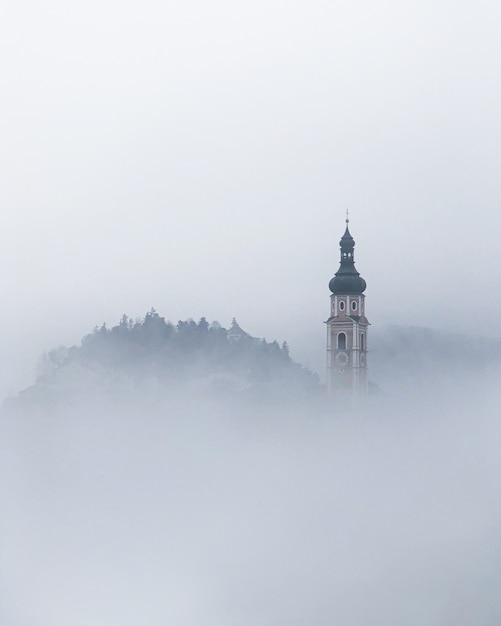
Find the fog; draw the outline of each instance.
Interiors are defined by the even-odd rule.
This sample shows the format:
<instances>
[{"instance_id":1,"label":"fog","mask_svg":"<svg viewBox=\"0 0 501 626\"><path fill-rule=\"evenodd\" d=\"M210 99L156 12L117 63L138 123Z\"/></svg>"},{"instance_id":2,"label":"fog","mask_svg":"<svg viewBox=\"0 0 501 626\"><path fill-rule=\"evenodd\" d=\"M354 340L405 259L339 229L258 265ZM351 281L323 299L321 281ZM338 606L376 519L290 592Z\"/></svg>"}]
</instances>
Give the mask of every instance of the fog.
<instances>
[{"instance_id":1,"label":"fog","mask_svg":"<svg viewBox=\"0 0 501 626\"><path fill-rule=\"evenodd\" d=\"M3 334L0 347L5 393L29 383L33 363L46 346L74 343L96 324L117 319L124 313L135 317L154 306L173 321L204 315L227 325L234 314L253 335L288 340L302 362L314 362L323 348L328 282L336 268L345 208L351 209L358 267L368 283L370 321L374 324L412 324L499 335L498 327L485 325L501 304L495 285L500 281L497 247L500 149L500 3L436 1L370 3L256 1L245 6L221 0L213 3L146 0L141 4L108 0L81 5L29 0L3 6L0 27L2 81L1 204L0 254Z\"/></svg>"},{"instance_id":2,"label":"fog","mask_svg":"<svg viewBox=\"0 0 501 626\"><path fill-rule=\"evenodd\" d=\"M498 383L500 330L495 323L501 308L498 244L501 158L499 1L346 2L257 0L246 5L220 0L68 3L28 0L4 5L0 11L1 127L0 160L2 223L0 230L0 399L8 398L0 418L0 620L8 626L97 626L174 623L187 626L327 625L490 626L501 622ZM111 401L89 388L82 399L45 406L14 401L19 391L32 385L42 351L76 344L97 325L117 323L124 312L135 320L154 307L171 322L204 316L227 326L234 315L250 336L289 342L291 357L323 375L329 280L337 269L345 209L350 209L357 268L367 281L367 314L371 325L369 364L374 393L364 406L339 405L316 396L286 403L215 398L189 386Z\"/></svg>"},{"instance_id":3,"label":"fog","mask_svg":"<svg viewBox=\"0 0 501 626\"><path fill-rule=\"evenodd\" d=\"M167 401L116 407L73 407L55 412L3 415L1 452L2 622L10 625L163 624L339 624L494 625L501 619L499 551L501 547L499 489L501 431L498 418L498 393L492 391L492 380L467 385L444 389L442 395L426 385L408 401L393 394L371 399L366 406L328 407L306 402L294 409L267 408L198 400L183 392Z\"/></svg>"}]
</instances>

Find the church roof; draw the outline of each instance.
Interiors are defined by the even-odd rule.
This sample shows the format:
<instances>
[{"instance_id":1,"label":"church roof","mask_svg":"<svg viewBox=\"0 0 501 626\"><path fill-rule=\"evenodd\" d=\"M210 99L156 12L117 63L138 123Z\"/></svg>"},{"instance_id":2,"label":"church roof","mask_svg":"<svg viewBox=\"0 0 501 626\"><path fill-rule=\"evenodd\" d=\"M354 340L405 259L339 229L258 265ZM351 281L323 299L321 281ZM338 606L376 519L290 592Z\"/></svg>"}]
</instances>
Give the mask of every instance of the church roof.
<instances>
[{"instance_id":1,"label":"church roof","mask_svg":"<svg viewBox=\"0 0 501 626\"><path fill-rule=\"evenodd\" d=\"M334 277L329 281L329 288L333 294L340 295L360 295L366 290L366 282L355 268L354 257L354 252L355 242L349 230L349 220L347 217L346 222L346 229L339 243L341 255L340 262L340 266Z\"/></svg>"}]
</instances>

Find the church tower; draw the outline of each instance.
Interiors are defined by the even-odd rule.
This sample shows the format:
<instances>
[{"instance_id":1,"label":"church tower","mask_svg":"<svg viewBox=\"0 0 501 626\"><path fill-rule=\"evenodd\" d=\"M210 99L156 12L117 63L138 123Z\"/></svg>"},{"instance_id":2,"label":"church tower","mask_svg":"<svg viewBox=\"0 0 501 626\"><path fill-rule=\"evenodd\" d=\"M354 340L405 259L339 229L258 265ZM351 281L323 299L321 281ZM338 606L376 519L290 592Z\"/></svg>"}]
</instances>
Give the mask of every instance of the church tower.
<instances>
[{"instance_id":1,"label":"church tower","mask_svg":"<svg viewBox=\"0 0 501 626\"><path fill-rule=\"evenodd\" d=\"M363 396L367 394L368 387L367 370L367 332L369 323L365 315L365 296L366 282L355 268L354 257L355 242L349 231L347 216L345 232L340 241L341 256L339 269L329 283L331 294L330 316L327 322L327 386L330 394L346 396Z\"/></svg>"}]
</instances>

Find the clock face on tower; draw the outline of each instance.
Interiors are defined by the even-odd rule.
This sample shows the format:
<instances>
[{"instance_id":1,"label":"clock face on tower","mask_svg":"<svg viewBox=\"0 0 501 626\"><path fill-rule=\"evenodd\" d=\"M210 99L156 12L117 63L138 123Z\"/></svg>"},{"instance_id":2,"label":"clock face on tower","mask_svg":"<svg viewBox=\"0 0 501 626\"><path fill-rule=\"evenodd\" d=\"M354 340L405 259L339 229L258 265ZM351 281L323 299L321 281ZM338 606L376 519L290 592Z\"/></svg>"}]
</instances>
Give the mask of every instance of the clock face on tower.
<instances>
[{"instance_id":1,"label":"clock face on tower","mask_svg":"<svg viewBox=\"0 0 501 626\"><path fill-rule=\"evenodd\" d=\"M335 356L335 360L336 364L340 366L344 366L348 364L349 360L349 359L348 355L344 352L338 352Z\"/></svg>"}]
</instances>

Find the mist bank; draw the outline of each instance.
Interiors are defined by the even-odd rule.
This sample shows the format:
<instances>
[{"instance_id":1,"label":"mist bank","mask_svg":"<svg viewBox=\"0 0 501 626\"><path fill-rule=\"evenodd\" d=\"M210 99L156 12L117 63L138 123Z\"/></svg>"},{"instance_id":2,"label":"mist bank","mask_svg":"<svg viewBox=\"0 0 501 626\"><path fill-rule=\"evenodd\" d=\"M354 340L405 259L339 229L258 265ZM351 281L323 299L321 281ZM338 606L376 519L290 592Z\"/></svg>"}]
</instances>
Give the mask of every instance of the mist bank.
<instances>
[{"instance_id":1,"label":"mist bank","mask_svg":"<svg viewBox=\"0 0 501 626\"><path fill-rule=\"evenodd\" d=\"M390 356L379 355L388 366L386 383L364 403L343 403L322 393L283 394L248 394L249 388L216 389L201 385L206 375L170 378L170 383L148 375L124 394L109 393L106 367L93 373L102 386L80 382L76 390L64 382L58 402L34 398L6 406L0 415L0 507L2 618L10 626L127 625L176 623L186 626L302 626L313 622L321 626L401 626L497 626L501 619L501 540L499 376L495 351L481 349L486 367L471 367L463 345L444 335L411 330L402 334L393 331L384 343ZM50 391L54 379L36 387Z\"/></svg>"},{"instance_id":2,"label":"mist bank","mask_svg":"<svg viewBox=\"0 0 501 626\"><path fill-rule=\"evenodd\" d=\"M441 372L445 376L488 374L501 365L501 339L472 334L456 333L426 327L390 325L371 332L371 366L379 381L388 381L413 376L426 376L427 372L435 374Z\"/></svg>"},{"instance_id":3,"label":"mist bank","mask_svg":"<svg viewBox=\"0 0 501 626\"><path fill-rule=\"evenodd\" d=\"M472 624L492 626L501 620L500 584L501 518L499 491L501 428L498 418L499 394L490 384L466 393L460 384L425 405L377 398L362 408L326 411L304 405L286 409L210 404L191 394L163 404L140 403L117 408L73 406L41 415L29 411L2 416L0 445L2 468L0 481L2 556L1 575L3 619L10 625L77 626L119 624L249 625L367 625L452 626Z\"/></svg>"}]
</instances>

